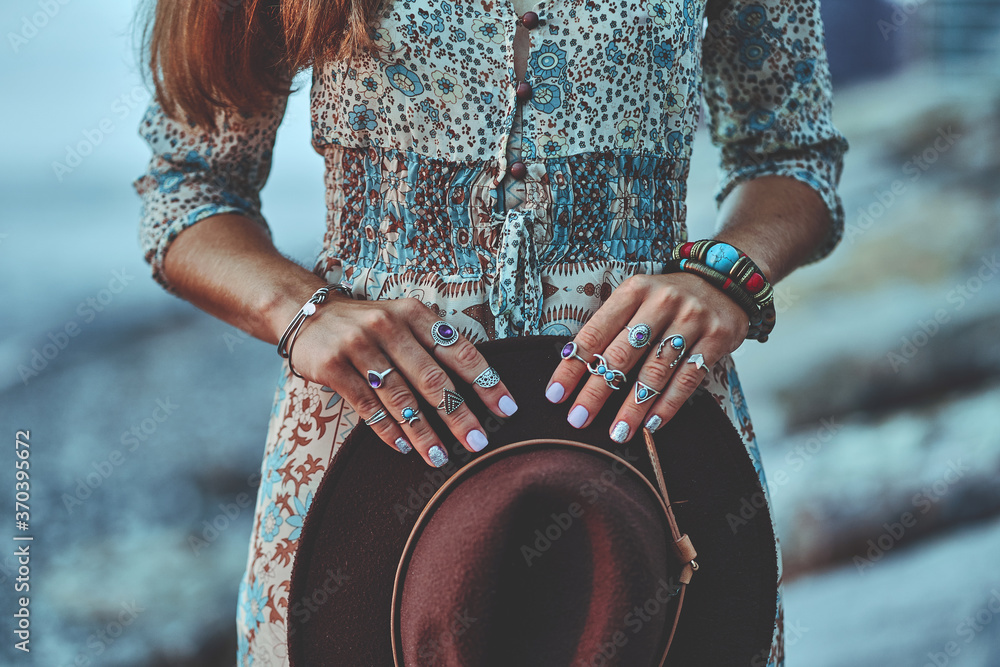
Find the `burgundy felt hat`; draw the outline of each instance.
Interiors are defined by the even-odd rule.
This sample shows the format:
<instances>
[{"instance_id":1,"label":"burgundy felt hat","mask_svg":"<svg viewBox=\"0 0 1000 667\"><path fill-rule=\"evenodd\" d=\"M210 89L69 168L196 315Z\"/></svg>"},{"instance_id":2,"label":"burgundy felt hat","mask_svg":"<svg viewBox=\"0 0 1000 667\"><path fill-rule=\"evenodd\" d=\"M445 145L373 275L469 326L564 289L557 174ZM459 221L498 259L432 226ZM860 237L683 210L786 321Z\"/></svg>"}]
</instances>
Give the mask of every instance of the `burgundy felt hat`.
<instances>
[{"instance_id":1,"label":"burgundy felt hat","mask_svg":"<svg viewBox=\"0 0 1000 667\"><path fill-rule=\"evenodd\" d=\"M478 454L469 453L452 437L445 437L451 459L442 469L431 469L421 459L392 452L362 423L350 434L329 465L305 519L293 568L288 607L288 655L292 667L352 666L379 667L537 667L701 665L747 665L770 650L777 602L777 564L774 533L766 507L734 528L730 518L762 494L759 478L738 434L713 397L698 390L675 417L653 434L645 430L620 446L607 435L625 391L614 394L587 429L573 429L565 420L566 404L554 405L544 399L545 385L558 363L565 337L536 336L491 341L477 346L519 403L519 412L504 421L493 416L459 378L451 378L489 432L490 446ZM440 433L449 434L431 406L421 411Z\"/></svg>"}]
</instances>

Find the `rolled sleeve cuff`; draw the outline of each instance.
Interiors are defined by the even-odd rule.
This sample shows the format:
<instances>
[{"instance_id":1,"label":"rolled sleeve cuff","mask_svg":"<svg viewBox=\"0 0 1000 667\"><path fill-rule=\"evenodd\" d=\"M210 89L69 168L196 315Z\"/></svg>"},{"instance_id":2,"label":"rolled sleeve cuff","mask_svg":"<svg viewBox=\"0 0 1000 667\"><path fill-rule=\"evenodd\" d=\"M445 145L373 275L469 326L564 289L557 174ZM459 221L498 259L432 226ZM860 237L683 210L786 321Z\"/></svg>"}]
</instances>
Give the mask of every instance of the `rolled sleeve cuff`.
<instances>
[{"instance_id":1,"label":"rolled sleeve cuff","mask_svg":"<svg viewBox=\"0 0 1000 667\"><path fill-rule=\"evenodd\" d=\"M738 160L741 166L734 169L724 170L716 195L716 201L719 206L735 187L741 183L763 176L774 175L791 177L811 187L822 199L830 215L830 224L826 236L805 260L802 265L818 262L826 257L836 248L844 235L845 215L842 200L837 189L842 169L842 157L847 148L846 140L829 141L820 148L805 153L795 152L771 156L759 160L747 159Z\"/></svg>"},{"instance_id":2,"label":"rolled sleeve cuff","mask_svg":"<svg viewBox=\"0 0 1000 667\"><path fill-rule=\"evenodd\" d=\"M163 268L168 249L181 232L209 217L222 214L240 214L258 223L270 236L271 232L256 203L209 185L186 181L170 194L163 193L157 182L156 176L152 173L134 181L133 187L143 199L140 230L140 239L145 260L150 264L153 278L168 292L176 294L176 290L167 279ZM162 213L167 210L181 213L169 218ZM191 202L187 207L184 202Z\"/></svg>"}]
</instances>

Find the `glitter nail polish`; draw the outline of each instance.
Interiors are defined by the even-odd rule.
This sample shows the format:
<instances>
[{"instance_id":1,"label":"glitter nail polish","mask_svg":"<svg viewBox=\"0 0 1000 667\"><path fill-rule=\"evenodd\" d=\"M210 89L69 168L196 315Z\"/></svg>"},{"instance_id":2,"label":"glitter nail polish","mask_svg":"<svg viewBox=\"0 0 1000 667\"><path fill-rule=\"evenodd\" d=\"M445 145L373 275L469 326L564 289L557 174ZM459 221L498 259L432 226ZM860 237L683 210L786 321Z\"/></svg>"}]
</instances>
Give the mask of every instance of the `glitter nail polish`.
<instances>
[{"instance_id":1,"label":"glitter nail polish","mask_svg":"<svg viewBox=\"0 0 1000 667\"><path fill-rule=\"evenodd\" d=\"M660 417L656 415L652 415L647 421L645 425L651 432L655 432L661 425L662 421Z\"/></svg>"},{"instance_id":2,"label":"glitter nail polish","mask_svg":"<svg viewBox=\"0 0 1000 667\"><path fill-rule=\"evenodd\" d=\"M444 449L439 446L435 445L428 450L428 458L435 467L440 467L448 462L448 457Z\"/></svg>"}]
</instances>

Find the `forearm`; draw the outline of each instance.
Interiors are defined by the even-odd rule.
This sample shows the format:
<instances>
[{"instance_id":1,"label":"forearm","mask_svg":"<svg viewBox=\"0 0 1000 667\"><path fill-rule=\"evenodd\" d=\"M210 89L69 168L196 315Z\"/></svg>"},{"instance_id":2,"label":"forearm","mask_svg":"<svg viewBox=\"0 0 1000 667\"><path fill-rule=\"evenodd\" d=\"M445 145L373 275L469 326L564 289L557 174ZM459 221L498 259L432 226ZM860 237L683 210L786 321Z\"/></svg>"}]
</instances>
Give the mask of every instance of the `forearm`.
<instances>
[{"instance_id":1,"label":"forearm","mask_svg":"<svg viewBox=\"0 0 1000 667\"><path fill-rule=\"evenodd\" d=\"M221 214L202 221L184 230L171 244L164 263L164 273L179 295L203 310L266 342L275 344L288 322L317 289L325 284L324 280L278 253L262 226L239 214Z\"/></svg>"},{"instance_id":2,"label":"forearm","mask_svg":"<svg viewBox=\"0 0 1000 667\"><path fill-rule=\"evenodd\" d=\"M720 227L714 238L728 242L745 252L761 269L772 284L777 283L802 264L827 235L831 221L829 213L820 196L809 186L791 177L777 176L763 176L743 183L733 189L724 201L719 212Z\"/></svg>"}]
</instances>

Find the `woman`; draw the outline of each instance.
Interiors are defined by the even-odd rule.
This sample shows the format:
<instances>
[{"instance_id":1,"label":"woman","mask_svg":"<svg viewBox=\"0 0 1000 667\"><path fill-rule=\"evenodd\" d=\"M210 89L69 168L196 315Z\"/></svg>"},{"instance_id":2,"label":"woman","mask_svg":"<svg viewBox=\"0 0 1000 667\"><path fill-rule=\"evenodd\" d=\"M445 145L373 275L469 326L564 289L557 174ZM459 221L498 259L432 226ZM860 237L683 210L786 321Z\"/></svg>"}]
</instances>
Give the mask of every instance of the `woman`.
<instances>
[{"instance_id":1,"label":"woman","mask_svg":"<svg viewBox=\"0 0 1000 667\"><path fill-rule=\"evenodd\" d=\"M302 521L324 471L346 434L364 418L389 446L439 467L460 447L477 452L488 445L488 433L464 404L440 413L458 442L443 442L420 417L420 405L445 407L446 391L476 392L498 416L513 414L519 401L563 401L570 424L584 428L609 398L621 405L609 437L619 442L668 421L697 387L714 394L740 433L763 481L753 429L730 353L748 336L749 317L729 295L700 276L680 271L663 275L673 247L685 239L685 184L703 88L714 141L723 149L717 237L748 254L771 283L828 254L840 239L844 217L836 189L847 143L831 123L830 85L817 0L704 1L700 0L491 0L422 0L202 3L195 0L162 0L157 6L148 47L158 92L140 127L154 154L147 173L134 183L143 200L142 240L154 277L174 293L262 340L276 344L319 287L341 284L302 322L276 390L246 574L239 591L239 664L284 665L289 577ZM324 248L311 272L284 258L273 246L258 203L292 74L312 64L313 146L325 157L328 216ZM532 333L572 336L580 356L562 361L543 396L511 396L472 343ZM635 369L653 400L635 400L580 364L599 355L614 369ZM771 651L759 664L783 664L781 589ZM653 353L655 341L683 335L682 364ZM642 323L654 345L633 347L628 336ZM441 368L452 368L466 383L455 387Z\"/></svg>"}]
</instances>

